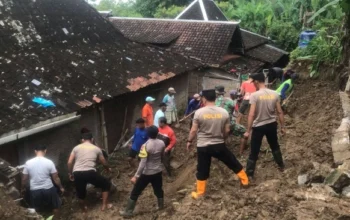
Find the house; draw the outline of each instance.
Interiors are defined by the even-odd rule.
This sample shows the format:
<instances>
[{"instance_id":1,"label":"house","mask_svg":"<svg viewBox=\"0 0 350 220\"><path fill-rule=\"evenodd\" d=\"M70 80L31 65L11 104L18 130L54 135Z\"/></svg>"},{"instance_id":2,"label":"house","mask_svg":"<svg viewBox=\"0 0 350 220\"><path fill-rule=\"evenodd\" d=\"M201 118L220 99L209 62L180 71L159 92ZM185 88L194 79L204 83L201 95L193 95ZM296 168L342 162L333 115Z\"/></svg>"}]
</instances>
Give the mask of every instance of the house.
<instances>
[{"instance_id":1,"label":"house","mask_svg":"<svg viewBox=\"0 0 350 220\"><path fill-rule=\"evenodd\" d=\"M244 30L240 29L239 22L228 21L224 15L214 2L210 0L195 0L175 19L132 18L114 17L108 18L116 28L126 37L131 40L136 42L149 44L175 53L194 58L206 64L210 67L210 73L215 73L215 75L208 74L208 70L191 73L189 85L195 85L196 83L200 86L189 86L189 96L199 88L204 89L210 84L212 87L218 83L226 84L228 75L231 79L231 86L227 89L234 89L238 88L240 83L239 76L244 74L258 72L265 68L276 66L284 67L288 62L288 53L269 44L269 39L260 35ZM214 83L203 83L209 80ZM218 79L218 75L223 76Z\"/></svg>"},{"instance_id":2,"label":"house","mask_svg":"<svg viewBox=\"0 0 350 220\"><path fill-rule=\"evenodd\" d=\"M268 38L252 32L242 29L241 28L241 32L244 46L244 55L259 61L263 62L265 67L273 66L284 67L288 64L289 58L287 52L276 47L270 44ZM194 0L191 4L180 13L175 19L178 20L193 20L216 21L218 22L223 21L229 21L220 9L213 0Z\"/></svg>"},{"instance_id":3,"label":"house","mask_svg":"<svg viewBox=\"0 0 350 220\"><path fill-rule=\"evenodd\" d=\"M1 33L0 70L1 74L0 135L0 156L14 165L23 164L28 158L33 156L33 148L39 144L48 146L48 155L63 171L69 154L74 146L79 143L81 127L89 128L94 135L97 145L110 151L115 147L122 133L133 125L134 120L139 117L146 96L151 95L160 101L169 86L178 89L177 102L186 106L187 96L187 83L189 72L202 67L201 63L180 55L128 40L94 9L83 0L38 0L34 1L20 0L8 0L0 3L0 29ZM50 107L34 102L36 97L52 102Z\"/></svg>"},{"instance_id":4,"label":"house","mask_svg":"<svg viewBox=\"0 0 350 220\"><path fill-rule=\"evenodd\" d=\"M137 42L150 44L174 53L190 57L196 59L201 62L206 64L208 68L197 71L191 71L189 78L188 97L203 89L213 88L217 85L226 85L227 90L239 88L240 83L237 75L230 73L219 67L232 59L236 59L240 57L244 49L239 26L237 22L223 21L225 22L199 21L176 20L170 19L129 18L112 17L109 18L112 23L124 36L133 41ZM244 57L242 61L244 64Z\"/></svg>"}]
</instances>

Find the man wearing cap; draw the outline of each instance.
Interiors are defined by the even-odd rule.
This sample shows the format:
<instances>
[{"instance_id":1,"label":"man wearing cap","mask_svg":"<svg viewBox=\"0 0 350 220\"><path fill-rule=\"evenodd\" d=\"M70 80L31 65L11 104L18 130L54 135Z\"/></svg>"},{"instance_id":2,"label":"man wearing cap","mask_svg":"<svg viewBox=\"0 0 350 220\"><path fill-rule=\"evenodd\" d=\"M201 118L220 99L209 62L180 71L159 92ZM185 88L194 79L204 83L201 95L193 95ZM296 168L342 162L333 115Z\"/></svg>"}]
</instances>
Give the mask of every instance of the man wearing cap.
<instances>
[{"instance_id":1,"label":"man wearing cap","mask_svg":"<svg viewBox=\"0 0 350 220\"><path fill-rule=\"evenodd\" d=\"M167 119L168 124L172 125L171 124L177 121L177 111L176 107L174 94L176 94L176 92L174 88L170 87L168 90L168 94L165 95L163 99L163 104L164 102L167 106L166 113L165 111L165 116Z\"/></svg>"},{"instance_id":2,"label":"man wearing cap","mask_svg":"<svg viewBox=\"0 0 350 220\"><path fill-rule=\"evenodd\" d=\"M205 194L207 180L209 176L212 157L216 158L223 162L226 166L236 173L240 179L242 185L247 186L248 184L248 178L242 166L230 150L229 151L225 144L225 139L229 136L230 130L230 121L228 112L222 108L215 106L216 95L215 90L204 90L202 93L202 100L205 106L202 108L196 111L194 118L193 124L187 143L187 149L190 149L195 137L197 136L197 157L198 161L197 168L197 191L192 193L192 198L197 199Z\"/></svg>"},{"instance_id":3,"label":"man wearing cap","mask_svg":"<svg viewBox=\"0 0 350 220\"><path fill-rule=\"evenodd\" d=\"M252 83L251 75L249 75L249 79L241 84L241 93L243 96L243 100L240 107L238 116L236 120L237 124L241 124L241 120L246 111L248 110L250 106L250 101L249 103L250 97L255 91L256 93L256 89L255 87Z\"/></svg>"},{"instance_id":4,"label":"man wearing cap","mask_svg":"<svg viewBox=\"0 0 350 220\"><path fill-rule=\"evenodd\" d=\"M243 125L241 125L236 123L236 111L238 111L237 102L238 92L235 90L231 90L230 93L231 100L233 101L233 108L230 110L231 114L230 122L231 126L230 125L231 134L237 137L240 137L240 155L242 156L244 151L247 146L247 142L248 138L245 138L244 133L245 135L246 129Z\"/></svg>"},{"instance_id":5,"label":"man wearing cap","mask_svg":"<svg viewBox=\"0 0 350 220\"><path fill-rule=\"evenodd\" d=\"M160 109L157 111L154 117L154 123L153 125L157 127L159 127L159 118L164 117L165 117L165 112L167 107L165 103L164 104L163 102L159 104Z\"/></svg>"},{"instance_id":6,"label":"man wearing cap","mask_svg":"<svg viewBox=\"0 0 350 220\"><path fill-rule=\"evenodd\" d=\"M240 154L242 155L245 147L247 143L247 139L245 137L244 139L244 134L246 131L245 127L242 125L237 124L234 120L233 116L235 105L234 101L232 99L224 97L225 92L225 88L222 86L218 86L216 87L216 91L217 97L215 103L216 106L224 108L229 114L230 122L230 130L232 135L239 137L241 137L240 144Z\"/></svg>"},{"instance_id":7,"label":"man wearing cap","mask_svg":"<svg viewBox=\"0 0 350 220\"><path fill-rule=\"evenodd\" d=\"M191 114L196 111L196 110L200 108L200 100L201 98L199 94L195 94L193 97L193 99L191 99L185 112L185 116L187 116ZM191 119L190 128L192 127L193 117L195 115L192 115Z\"/></svg>"},{"instance_id":8,"label":"man wearing cap","mask_svg":"<svg viewBox=\"0 0 350 220\"><path fill-rule=\"evenodd\" d=\"M229 114L230 118L231 118L233 113L234 107L234 101L231 99L227 97L224 97L225 91L225 87L223 86L216 86L215 88L217 96L216 100L215 101L215 105L219 107L224 108Z\"/></svg>"},{"instance_id":9,"label":"man wearing cap","mask_svg":"<svg viewBox=\"0 0 350 220\"><path fill-rule=\"evenodd\" d=\"M280 122L282 135L286 134L285 133L284 122L284 117L280 102L279 94L276 92L265 87L265 77L263 73L258 73L251 76L252 80L258 91L251 95L250 102L251 106L248 118L248 128L245 134L246 137L248 137L252 131L251 142L251 150L247 164L247 173L250 178L253 178L257 160L262 142L263 137L266 136L268 142L272 151L273 157L279 168L282 172L284 169L284 164L278 141L278 134L277 136L278 125L276 120L277 114Z\"/></svg>"},{"instance_id":10,"label":"man wearing cap","mask_svg":"<svg viewBox=\"0 0 350 220\"><path fill-rule=\"evenodd\" d=\"M153 125L154 116L153 118L153 108L152 106L155 100L153 97L148 96L145 100L146 102L142 110L142 117L145 121L146 128Z\"/></svg>"}]
</instances>

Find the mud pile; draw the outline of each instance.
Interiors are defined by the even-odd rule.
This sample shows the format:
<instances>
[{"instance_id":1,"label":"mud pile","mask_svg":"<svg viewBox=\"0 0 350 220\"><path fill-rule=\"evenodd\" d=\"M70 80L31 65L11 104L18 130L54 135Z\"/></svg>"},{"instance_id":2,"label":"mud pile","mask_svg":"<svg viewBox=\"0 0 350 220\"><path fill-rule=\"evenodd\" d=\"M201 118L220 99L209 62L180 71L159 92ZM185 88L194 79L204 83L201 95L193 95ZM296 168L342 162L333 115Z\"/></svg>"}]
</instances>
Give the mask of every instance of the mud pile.
<instances>
[{"instance_id":1,"label":"mud pile","mask_svg":"<svg viewBox=\"0 0 350 220\"><path fill-rule=\"evenodd\" d=\"M27 209L20 206L15 202L13 200L10 196L6 194L6 189L2 186L0 186L0 219L17 220L25 220L29 219L34 220L38 220L42 219L38 214L34 213L30 213Z\"/></svg>"},{"instance_id":2,"label":"mud pile","mask_svg":"<svg viewBox=\"0 0 350 220\"><path fill-rule=\"evenodd\" d=\"M287 169L282 173L278 171L270 153L261 153L257 164L255 184L247 189L241 189L238 180L233 173L215 159L212 162L211 175L208 181L207 194L205 198L195 201L190 198L190 192L195 189L195 179L196 161L195 148L190 152L185 151L189 125L184 125L175 131L179 140L174 153L175 166L179 167L175 171L175 181L170 181L164 176L164 183L166 210L155 212L156 200L150 185L140 197L135 211L136 215L133 219L226 219L278 219L282 220L297 219L303 220L320 219L350 219L350 202L342 198L309 196L313 188L297 185L298 174L304 173L313 168L314 164L325 164L331 167L333 162L331 147L331 139L333 131L339 126L342 116L342 112L338 92L335 85L330 85L330 82L306 81L297 85L288 105L288 115L286 115L287 135L281 139L281 146ZM121 152L115 164L114 173L114 181L117 185L119 191L117 195L112 195L113 208L104 212L99 211L101 200L98 191L89 193L90 211L85 216L79 212L78 205L72 197L67 199L74 201L65 205L63 210L65 219L120 219L119 210L123 209L132 187L130 180L135 170L130 168L125 161L127 152ZM236 137L229 147L233 152L238 153L238 140ZM240 161L245 165L248 155L248 151ZM269 148L265 141L262 148Z\"/></svg>"}]
</instances>

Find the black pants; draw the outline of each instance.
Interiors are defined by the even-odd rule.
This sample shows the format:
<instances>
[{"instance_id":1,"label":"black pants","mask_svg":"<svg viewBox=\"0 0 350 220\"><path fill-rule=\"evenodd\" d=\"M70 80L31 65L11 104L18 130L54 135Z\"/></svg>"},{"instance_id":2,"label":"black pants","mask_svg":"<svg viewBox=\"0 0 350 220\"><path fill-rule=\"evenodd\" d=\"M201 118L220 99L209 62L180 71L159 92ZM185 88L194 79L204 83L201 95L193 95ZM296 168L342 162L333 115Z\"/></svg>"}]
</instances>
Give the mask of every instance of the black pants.
<instances>
[{"instance_id":1,"label":"black pants","mask_svg":"<svg viewBox=\"0 0 350 220\"><path fill-rule=\"evenodd\" d=\"M257 127L254 127L252 131L251 144L251 152L249 156L249 158L247 162L247 173L250 177L254 175L255 166L258 159L258 155L259 155L263 137L266 136L268 142L272 152L275 161L278 165L280 168L284 167L284 165L281 152L280 150L280 146L278 142L277 127L277 122L272 123Z\"/></svg>"},{"instance_id":2,"label":"black pants","mask_svg":"<svg viewBox=\"0 0 350 220\"><path fill-rule=\"evenodd\" d=\"M31 207L37 210L41 210L45 208L56 209L60 208L61 204L61 199L60 199L56 188L54 187L53 187L49 189L42 189L34 190L30 190L30 195Z\"/></svg>"},{"instance_id":3,"label":"black pants","mask_svg":"<svg viewBox=\"0 0 350 220\"><path fill-rule=\"evenodd\" d=\"M107 192L111 189L111 185L110 181L105 178L95 171L93 170L89 170L91 171L75 171L73 174L76 188L77 196L79 199L84 200L86 196L86 190L87 184L91 184L95 186L97 188L101 188L102 192Z\"/></svg>"},{"instance_id":4,"label":"black pants","mask_svg":"<svg viewBox=\"0 0 350 220\"><path fill-rule=\"evenodd\" d=\"M162 172L159 172L159 173L152 175L146 175L142 174L139 178L134 186L132 191L130 197L131 200L136 201L143 191L147 186L150 182L152 184L153 190L156 197L160 199L164 198L164 193L162 187Z\"/></svg>"},{"instance_id":5,"label":"black pants","mask_svg":"<svg viewBox=\"0 0 350 220\"><path fill-rule=\"evenodd\" d=\"M200 181L206 180L209 178L211 162L212 157L216 158L221 161L236 174L240 172L243 168L239 161L236 158L232 152L228 149L224 143L220 144L212 145L209 145L205 147L197 147L197 157L198 161L197 168L197 180L202 180Z\"/></svg>"},{"instance_id":6,"label":"black pants","mask_svg":"<svg viewBox=\"0 0 350 220\"><path fill-rule=\"evenodd\" d=\"M171 157L171 151L167 151L169 152L165 152L164 155L163 160L163 164L167 172L168 176L171 176L171 167L170 163Z\"/></svg>"},{"instance_id":7,"label":"black pants","mask_svg":"<svg viewBox=\"0 0 350 220\"><path fill-rule=\"evenodd\" d=\"M274 122L269 124L257 127L252 128L251 145L251 152L249 156L249 160L257 161L261 146L263 137L266 136L269 145L272 151L273 152L277 150L281 150L278 142L277 127L277 122Z\"/></svg>"}]
</instances>

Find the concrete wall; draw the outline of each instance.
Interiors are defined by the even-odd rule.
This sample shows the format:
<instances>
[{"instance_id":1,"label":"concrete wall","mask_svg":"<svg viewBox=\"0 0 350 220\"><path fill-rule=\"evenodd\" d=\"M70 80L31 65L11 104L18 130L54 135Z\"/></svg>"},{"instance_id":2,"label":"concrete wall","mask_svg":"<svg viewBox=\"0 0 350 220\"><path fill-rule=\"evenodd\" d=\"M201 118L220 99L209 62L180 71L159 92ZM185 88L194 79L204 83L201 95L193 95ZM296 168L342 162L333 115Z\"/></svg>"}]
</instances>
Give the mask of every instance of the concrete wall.
<instances>
[{"instance_id":1,"label":"concrete wall","mask_svg":"<svg viewBox=\"0 0 350 220\"><path fill-rule=\"evenodd\" d=\"M344 118L342 120L341 124L337 130L336 131L332 139L332 148L334 160L335 164L339 165L342 164L347 161L350 161L350 141L349 137L350 125L350 99L347 93L343 92L340 92L340 96L342 104Z\"/></svg>"},{"instance_id":2,"label":"concrete wall","mask_svg":"<svg viewBox=\"0 0 350 220\"><path fill-rule=\"evenodd\" d=\"M65 174L67 173L67 169L66 164L70 153L74 146L78 144L80 140L80 131L82 127L89 128L95 137L97 145L102 146L101 133L99 121L99 117L96 106L89 109L82 110L82 115L80 119L71 123L30 136L4 145L0 145L0 153L1 157L9 162L14 166L24 164L29 159L33 158L35 146L39 145L43 145L47 146L47 157L55 163L60 173ZM61 176L66 178L66 175Z\"/></svg>"},{"instance_id":3,"label":"concrete wall","mask_svg":"<svg viewBox=\"0 0 350 220\"><path fill-rule=\"evenodd\" d=\"M237 89L240 87L240 83L238 79L233 76L233 75L219 69L213 68L208 68L208 69L191 73L190 75L189 84L189 96L194 96L192 95L206 89L213 89L217 86L220 85L225 87L226 92L226 96L229 96L229 91L233 89Z\"/></svg>"}]
</instances>

